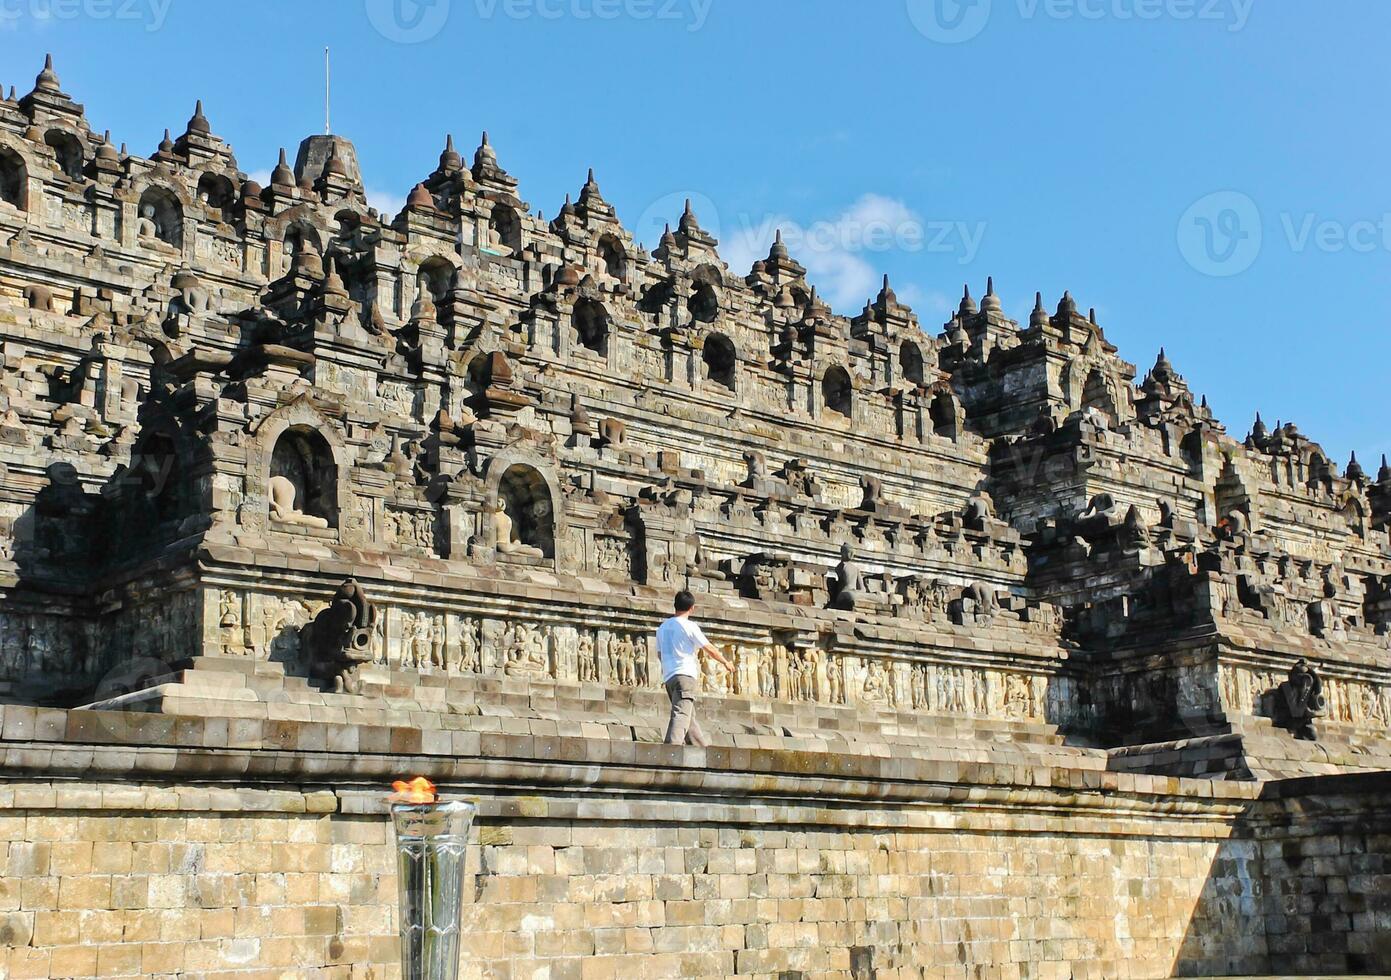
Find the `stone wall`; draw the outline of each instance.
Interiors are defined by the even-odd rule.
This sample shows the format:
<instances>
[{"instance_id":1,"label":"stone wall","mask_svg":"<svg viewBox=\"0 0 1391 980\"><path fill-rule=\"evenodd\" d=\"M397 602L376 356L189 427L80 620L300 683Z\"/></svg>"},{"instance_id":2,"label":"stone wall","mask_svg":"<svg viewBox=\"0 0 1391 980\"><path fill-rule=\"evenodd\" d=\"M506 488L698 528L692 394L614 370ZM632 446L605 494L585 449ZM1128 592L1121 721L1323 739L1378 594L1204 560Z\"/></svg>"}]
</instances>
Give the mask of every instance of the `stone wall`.
<instances>
[{"instance_id":1,"label":"stone wall","mask_svg":"<svg viewBox=\"0 0 1391 980\"><path fill-rule=\"evenodd\" d=\"M1247 834L1259 843L1264 882L1263 910L1270 956L1292 973L1391 973L1391 820L1386 805L1391 773L1376 773L1286 780L1270 786L1265 803L1254 812Z\"/></svg>"},{"instance_id":2,"label":"stone wall","mask_svg":"<svg viewBox=\"0 0 1391 980\"><path fill-rule=\"evenodd\" d=\"M467 976L625 977L819 975L886 976L900 969L933 976L1167 976L1225 832L1221 820L1196 829L1174 825L1156 834L1122 818L1069 820L1030 812L969 812L967 808L835 808L577 799L562 792L524 798L488 797L470 861ZM118 784L75 786L25 782L0 789L5 864L0 925L9 947L0 957L7 976L235 975L395 976L394 861L388 822L380 812L350 813L363 799L331 792ZM1241 921L1229 922L1227 948L1260 946Z\"/></svg>"}]
</instances>

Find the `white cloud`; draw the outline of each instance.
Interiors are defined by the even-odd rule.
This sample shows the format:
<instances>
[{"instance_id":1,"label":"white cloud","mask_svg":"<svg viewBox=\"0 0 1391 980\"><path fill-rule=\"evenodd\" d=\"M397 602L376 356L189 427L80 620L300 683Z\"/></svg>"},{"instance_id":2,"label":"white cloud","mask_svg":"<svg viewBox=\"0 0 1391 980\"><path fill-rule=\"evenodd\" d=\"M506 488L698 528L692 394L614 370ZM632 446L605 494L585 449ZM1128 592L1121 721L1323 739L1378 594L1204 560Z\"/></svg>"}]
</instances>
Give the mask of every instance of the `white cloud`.
<instances>
[{"instance_id":1,"label":"white cloud","mask_svg":"<svg viewBox=\"0 0 1391 980\"><path fill-rule=\"evenodd\" d=\"M367 188L365 192L369 205L378 209L386 220L392 220L405 206L405 196L395 193L378 189ZM272 172L268 169L258 169L247 174L249 178L264 187L270 185Z\"/></svg>"},{"instance_id":2,"label":"white cloud","mask_svg":"<svg viewBox=\"0 0 1391 980\"><path fill-rule=\"evenodd\" d=\"M745 214L720 249L732 269L743 274L755 260L765 257L776 232L780 229L791 256L807 268L809 281L833 308L856 311L877 294L882 274L865 254L921 250L925 225L921 217L902 201L868 192L834 218L818 220L804 226L782 214L755 218ZM908 294L896 288L901 298Z\"/></svg>"},{"instance_id":3,"label":"white cloud","mask_svg":"<svg viewBox=\"0 0 1391 980\"><path fill-rule=\"evenodd\" d=\"M406 199L403 195L377 189L368 188L365 192L369 205L377 209L382 215L384 219L390 221L405 207Z\"/></svg>"}]
</instances>

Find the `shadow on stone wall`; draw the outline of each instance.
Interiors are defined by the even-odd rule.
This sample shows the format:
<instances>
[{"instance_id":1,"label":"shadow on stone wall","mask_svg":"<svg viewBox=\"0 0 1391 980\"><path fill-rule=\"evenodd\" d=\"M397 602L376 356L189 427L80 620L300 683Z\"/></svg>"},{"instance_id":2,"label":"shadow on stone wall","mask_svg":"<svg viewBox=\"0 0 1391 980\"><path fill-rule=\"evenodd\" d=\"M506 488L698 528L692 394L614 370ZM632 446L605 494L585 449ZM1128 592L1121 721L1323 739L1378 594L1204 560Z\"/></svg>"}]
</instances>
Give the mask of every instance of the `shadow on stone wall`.
<instances>
[{"instance_id":1,"label":"shadow on stone wall","mask_svg":"<svg viewBox=\"0 0 1391 980\"><path fill-rule=\"evenodd\" d=\"M1219 848L1174 966L1174 976L1224 976L1259 974L1391 975L1391 771L1301 778L1270 783L1234 829L1233 836Z\"/></svg>"}]
</instances>

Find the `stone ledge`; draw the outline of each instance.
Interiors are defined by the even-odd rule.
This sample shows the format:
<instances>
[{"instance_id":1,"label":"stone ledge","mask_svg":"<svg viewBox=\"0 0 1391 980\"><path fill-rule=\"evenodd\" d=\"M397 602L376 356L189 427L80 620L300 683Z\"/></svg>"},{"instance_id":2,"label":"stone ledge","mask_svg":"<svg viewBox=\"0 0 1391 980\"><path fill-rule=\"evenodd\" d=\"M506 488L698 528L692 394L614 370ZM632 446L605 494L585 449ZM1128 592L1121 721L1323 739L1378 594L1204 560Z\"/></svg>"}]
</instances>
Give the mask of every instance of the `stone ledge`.
<instances>
[{"instance_id":1,"label":"stone ledge","mask_svg":"<svg viewBox=\"0 0 1391 980\"><path fill-rule=\"evenodd\" d=\"M985 763L715 747L703 749L595 739L496 734L426 733L410 728L358 728L356 748L347 749L343 730L312 723L270 723L4 706L2 750L6 773L42 777L231 780L249 784L292 781L359 787L365 782L380 786L408 773L424 772L443 785L582 788L583 792L685 793L698 797L803 800L825 806L843 801L984 807L1006 805L1036 811L1060 810L1202 819L1238 809L1258 796L1260 785L1008 763Z\"/></svg>"}]
</instances>

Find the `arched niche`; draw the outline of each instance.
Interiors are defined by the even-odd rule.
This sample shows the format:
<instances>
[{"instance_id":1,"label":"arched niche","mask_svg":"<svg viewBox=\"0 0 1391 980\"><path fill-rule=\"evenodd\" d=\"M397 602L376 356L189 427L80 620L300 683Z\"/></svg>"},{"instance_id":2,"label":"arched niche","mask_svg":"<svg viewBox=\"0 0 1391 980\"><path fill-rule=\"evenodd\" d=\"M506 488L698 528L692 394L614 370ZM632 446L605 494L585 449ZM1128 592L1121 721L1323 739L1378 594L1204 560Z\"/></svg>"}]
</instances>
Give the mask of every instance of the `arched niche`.
<instances>
[{"instance_id":1,"label":"arched niche","mask_svg":"<svg viewBox=\"0 0 1391 980\"><path fill-rule=\"evenodd\" d=\"M453 265L446 259L440 256L432 256L421 263L417 279L417 289L428 292L437 309L444 303L453 285L455 270Z\"/></svg>"},{"instance_id":2,"label":"arched niche","mask_svg":"<svg viewBox=\"0 0 1391 980\"><path fill-rule=\"evenodd\" d=\"M176 195L170 190L160 187L149 187L141 195L138 208L138 227L140 236L144 238L154 238L176 248L182 246L182 208Z\"/></svg>"},{"instance_id":3,"label":"arched niche","mask_svg":"<svg viewBox=\"0 0 1391 980\"><path fill-rule=\"evenodd\" d=\"M6 147L0 147L0 201L20 211L27 211L27 169L21 156L13 150Z\"/></svg>"},{"instance_id":4,"label":"arched niche","mask_svg":"<svg viewBox=\"0 0 1391 980\"><path fill-rule=\"evenodd\" d=\"M823 408L830 412L848 419L853 417L853 383L847 370L839 365L828 368L822 379L821 391Z\"/></svg>"},{"instance_id":5,"label":"arched niche","mask_svg":"<svg viewBox=\"0 0 1391 980\"><path fill-rule=\"evenodd\" d=\"M307 249L311 250L322 257L323 251L323 245L317 229L308 221L296 220L287 227L284 235L282 251L288 262L295 255Z\"/></svg>"},{"instance_id":6,"label":"arched niche","mask_svg":"<svg viewBox=\"0 0 1391 980\"><path fill-rule=\"evenodd\" d=\"M293 509L313 521L288 521L312 525L322 521L328 527L337 527L339 518L338 470L331 447L320 431L308 425L291 425L279 434L272 449L270 464L270 477L272 482L283 478L294 490Z\"/></svg>"},{"instance_id":7,"label":"arched niche","mask_svg":"<svg viewBox=\"0 0 1391 980\"><path fill-rule=\"evenodd\" d=\"M1098 367L1093 367L1087 376L1081 394L1081 409L1093 408L1106 416L1113 423L1119 421L1116 402L1114 398L1106 374Z\"/></svg>"},{"instance_id":8,"label":"arched niche","mask_svg":"<svg viewBox=\"0 0 1391 980\"><path fill-rule=\"evenodd\" d=\"M582 298L575 303L572 315L572 320L578 343L583 347L601 356L607 356L610 330L610 319L606 308L597 300Z\"/></svg>"},{"instance_id":9,"label":"arched niche","mask_svg":"<svg viewBox=\"0 0 1391 980\"><path fill-rule=\"evenodd\" d=\"M494 545L500 554L513 550L535 549L545 559L555 559L559 526L555 503L561 498L552 478L530 462L502 462L493 468L497 473L497 481L490 498L494 510L500 502L511 524L512 542L498 541L498 524L494 524Z\"/></svg>"},{"instance_id":10,"label":"arched niche","mask_svg":"<svg viewBox=\"0 0 1391 980\"><path fill-rule=\"evenodd\" d=\"M72 180L80 180L85 164L85 155L81 139L73 134L61 129L51 129L45 134L44 141L53 151L58 168L62 174Z\"/></svg>"},{"instance_id":11,"label":"arched niche","mask_svg":"<svg viewBox=\"0 0 1391 980\"><path fill-rule=\"evenodd\" d=\"M350 239L360 230L362 223L362 216L350 209L345 208L335 214L334 219L337 226L337 236L341 241Z\"/></svg>"},{"instance_id":12,"label":"arched niche","mask_svg":"<svg viewBox=\"0 0 1391 980\"><path fill-rule=\"evenodd\" d=\"M329 527L338 529L337 538L358 537L357 533L348 534L355 526L343 522L344 515L359 513L364 506L349 492L348 477L355 459L344 438L339 424L320 410L307 395L301 394L277 409L254 426L252 439L247 448L246 495L249 506L242 509L242 523L253 527L262 526L271 518L271 478L274 472L276 451L287 431L302 435L305 441L297 451L301 458L319 458L316 485L296 492L296 506L303 507L305 499L319 498L316 505ZM291 449L281 449L282 463ZM328 447L328 459L323 458L322 449ZM305 454L304 448L317 451Z\"/></svg>"},{"instance_id":13,"label":"arched niche","mask_svg":"<svg viewBox=\"0 0 1391 980\"><path fill-rule=\"evenodd\" d=\"M917 344L910 340L905 340L900 347L899 359L901 374L904 380L921 387L925 384L924 360L921 349Z\"/></svg>"},{"instance_id":14,"label":"arched niche","mask_svg":"<svg viewBox=\"0 0 1391 980\"><path fill-rule=\"evenodd\" d=\"M489 236L490 240L484 249L500 253L507 256L514 256L521 252L522 244L522 228L520 219L515 209L505 204L499 203L491 211L488 222Z\"/></svg>"},{"instance_id":15,"label":"arched niche","mask_svg":"<svg viewBox=\"0 0 1391 980\"><path fill-rule=\"evenodd\" d=\"M598 255L608 276L621 280L625 278L627 258L625 249L620 241L614 235L606 234L600 238L597 248Z\"/></svg>"},{"instance_id":16,"label":"arched niche","mask_svg":"<svg viewBox=\"0 0 1391 980\"><path fill-rule=\"evenodd\" d=\"M934 434L955 441L960 433L961 414L957 400L951 392L938 390L929 403L929 418Z\"/></svg>"},{"instance_id":17,"label":"arched niche","mask_svg":"<svg viewBox=\"0 0 1391 980\"><path fill-rule=\"evenodd\" d=\"M197 188L197 198L206 208L220 216L221 212L233 205L237 199L237 191L232 181L224 175L215 173L205 173L200 176Z\"/></svg>"},{"instance_id":18,"label":"arched niche","mask_svg":"<svg viewBox=\"0 0 1391 980\"><path fill-rule=\"evenodd\" d=\"M702 362L706 380L731 391L736 389L738 360L736 348L731 340L723 334L713 333L705 339L702 351Z\"/></svg>"},{"instance_id":19,"label":"arched niche","mask_svg":"<svg viewBox=\"0 0 1391 980\"><path fill-rule=\"evenodd\" d=\"M687 302L688 310L693 319L699 322L712 323L718 318L720 310L719 296L714 286L708 282L698 281L694 285Z\"/></svg>"}]
</instances>

